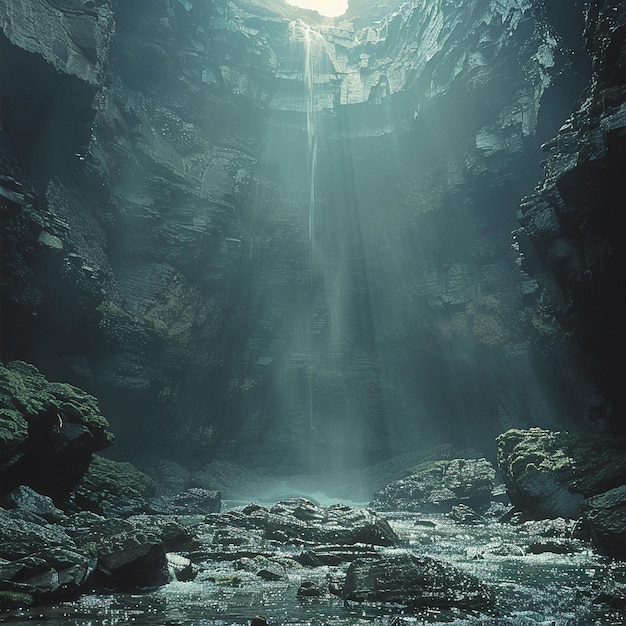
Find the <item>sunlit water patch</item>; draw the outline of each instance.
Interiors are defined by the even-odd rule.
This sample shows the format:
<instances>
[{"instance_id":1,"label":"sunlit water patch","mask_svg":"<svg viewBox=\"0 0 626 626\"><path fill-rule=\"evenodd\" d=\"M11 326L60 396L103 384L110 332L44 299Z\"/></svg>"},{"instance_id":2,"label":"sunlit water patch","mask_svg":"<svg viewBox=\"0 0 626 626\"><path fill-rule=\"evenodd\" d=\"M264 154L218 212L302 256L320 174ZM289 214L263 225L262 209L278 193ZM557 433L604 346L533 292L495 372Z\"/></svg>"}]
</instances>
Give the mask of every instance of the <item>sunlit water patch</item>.
<instances>
[{"instance_id":1,"label":"sunlit water patch","mask_svg":"<svg viewBox=\"0 0 626 626\"><path fill-rule=\"evenodd\" d=\"M624 624L625 613L594 602L598 594L626 582L626 564L605 559L582 544L571 554L525 554L523 547L530 537L518 527L492 523L464 527L440 515L399 514L389 516L391 524L404 541L404 547L389 550L405 550L447 561L491 584L495 588L496 604L493 614L432 610L412 612L397 606L346 603L336 596L327 594L319 598L298 598L297 591L303 581L340 585L347 566L308 568L293 564L282 581L264 581L248 571L238 570L231 561L205 561L196 580L189 582L173 582L160 589L144 594L117 594L84 596L77 601L44 608L7 612L0 617L0 622L15 625L45 623L51 626L109 626L127 624L170 626L224 626L248 624L255 615L264 615L269 625L406 626L433 623L447 623L455 625L483 624L491 626L579 626ZM300 548L287 546L278 550L276 556L287 561L298 555Z\"/></svg>"}]
</instances>

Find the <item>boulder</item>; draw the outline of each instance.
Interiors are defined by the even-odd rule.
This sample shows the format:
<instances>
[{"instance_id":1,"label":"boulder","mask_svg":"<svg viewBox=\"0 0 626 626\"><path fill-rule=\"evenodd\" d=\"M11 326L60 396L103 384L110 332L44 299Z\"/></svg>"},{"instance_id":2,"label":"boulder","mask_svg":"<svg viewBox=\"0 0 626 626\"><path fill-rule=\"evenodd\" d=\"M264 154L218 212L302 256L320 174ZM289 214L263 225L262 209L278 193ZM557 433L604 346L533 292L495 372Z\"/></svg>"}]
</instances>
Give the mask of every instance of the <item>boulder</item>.
<instances>
[{"instance_id":1,"label":"boulder","mask_svg":"<svg viewBox=\"0 0 626 626\"><path fill-rule=\"evenodd\" d=\"M155 493L156 483L147 475L130 463L111 460L95 454L87 471L76 489L74 496L76 502L81 508L109 516L123 517L144 512L151 509L147 499Z\"/></svg>"},{"instance_id":2,"label":"boulder","mask_svg":"<svg viewBox=\"0 0 626 626\"><path fill-rule=\"evenodd\" d=\"M62 521L65 517L64 512L54 506L52 499L47 496L41 495L29 487L21 486L7 495L4 499L8 508L18 508L25 511L28 511L45 519L51 522L57 522Z\"/></svg>"},{"instance_id":3,"label":"boulder","mask_svg":"<svg viewBox=\"0 0 626 626\"><path fill-rule=\"evenodd\" d=\"M453 566L428 557L407 553L383 555L376 558L356 559L348 569L341 594L342 599L360 602L379 602L399 604L411 607L458 608L463 609L483 609L494 605L494 596L489 587L478 579L462 572Z\"/></svg>"},{"instance_id":4,"label":"boulder","mask_svg":"<svg viewBox=\"0 0 626 626\"><path fill-rule=\"evenodd\" d=\"M199 548L200 544L197 535L193 527L182 524L175 516L169 515L138 515L127 518L127 521L131 524L133 528L140 529L155 535L162 541L167 552L190 551Z\"/></svg>"},{"instance_id":5,"label":"boulder","mask_svg":"<svg viewBox=\"0 0 626 626\"><path fill-rule=\"evenodd\" d=\"M17 560L0 564L0 589L7 591L13 591L30 594L36 602L56 602L75 598L88 589L88 585L96 568L97 558L95 552L81 551L58 547L44 549Z\"/></svg>"},{"instance_id":6,"label":"boulder","mask_svg":"<svg viewBox=\"0 0 626 626\"><path fill-rule=\"evenodd\" d=\"M127 519L115 518L105 518L91 512L81 512L70 517L64 524L66 531L80 548L94 551L97 555L98 565L94 582L98 587L123 591L152 588L165 584L170 578L165 544L163 538L168 537L170 549L179 549L182 544L189 545L186 541L187 537L174 520L165 520L157 516L154 520L149 516L139 516ZM185 540L181 540L181 535L185 535Z\"/></svg>"},{"instance_id":7,"label":"boulder","mask_svg":"<svg viewBox=\"0 0 626 626\"><path fill-rule=\"evenodd\" d=\"M220 514L210 514L197 529L197 534L207 552L205 557L211 560L228 560L233 561L248 557L254 558L260 555L269 555L281 545L302 546L304 551L298 559L300 563L315 566L325 564L346 562L373 552L373 546L395 546L400 544L399 538L385 519L366 510L341 505L321 506L301 498L278 502L269 509L258 505L250 505L241 510L230 510ZM297 518L307 517L308 521Z\"/></svg>"},{"instance_id":8,"label":"boulder","mask_svg":"<svg viewBox=\"0 0 626 626\"><path fill-rule=\"evenodd\" d=\"M486 509L489 505L491 498L491 492L494 486L495 470L487 459L451 459L424 463L416 467L410 475L387 485L376 493L369 507L378 510L393 510L431 512L449 512L453 506L463 504L477 510Z\"/></svg>"},{"instance_id":9,"label":"boulder","mask_svg":"<svg viewBox=\"0 0 626 626\"><path fill-rule=\"evenodd\" d=\"M526 554L542 554L546 553L559 554L572 554L576 552L580 549L580 544L574 540L560 539L539 539L531 542L526 549Z\"/></svg>"},{"instance_id":10,"label":"boulder","mask_svg":"<svg viewBox=\"0 0 626 626\"><path fill-rule=\"evenodd\" d=\"M550 431L537 428L526 430L511 429L498 437L498 464L512 503L529 518L576 518L580 516L582 503L586 499L626 483L626 454L623 441L613 437Z\"/></svg>"},{"instance_id":11,"label":"boulder","mask_svg":"<svg viewBox=\"0 0 626 626\"><path fill-rule=\"evenodd\" d=\"M71 537L60 528L50 524L36 515L24 510L17 509L8 511L0 510L0 592L23 593L37 603L50 603L74 598L89 588L96 566L97 556L92 547L84 548L78 547Z\"/></svg>"},{"instance_id":12,"label":"boulder","mask_svg":"<svg viewBox=\"0 0 626 626\"><path fill-rule=\"evenodd\" d=\"M72 550L78 548L73 540L61 527L50 524L40 517L27 511L23 511L19 509L7 510L0 509L0 558L12 561L26 557L49 548L58 548Z\"/></svg>"},{"instance_id":13,"label":"boulder","mask_svg":"<svg viewBox=\"0 0 626 626\"><path fill-rule=\"evenodd\" d=\"M311 581L303 581L300 585L296 593L298 598L322 597L328 593L327 587L317 582Z\"/></svg>"},{"instance_id":14,"label":"boulder","mask_svg":"<svg viewBox=\"0 0 626 626\"><path fill-rule=\"evenodd\" d=\"M211 513L219 513L221 509L221 495L219 491L212 491L195 487L197 488L190 488L173 498L169 506L170 512L178 514L198 514L203 515Z\"/></svg>"},{"instance_id":15,"label":"boulder","mask_svg":"<svg viewBox=\"0 0 626 626\"><path fill-rule=\"evenodd\" d=\"M62 502L66 500L89 466L93 453L109 446L114 441L108 422L101 414L96 399L79 389L69 384L50 382L33 366L20 361L15 361L0 368L0 496L7 494L21 485L28 485L41 494L49 496L56 502Z\"/></svg>"},{"instance_id":16,"label":"boulder","mask_svg":"<svg viewBox=\"0 0 626 626\"><path fill-rule=\"evenodd\" d=\"M460 524L469 525L477 524L483 521L481 517L471 508L462 504L460 504L453 507L451 511L448 515L449 518Z\"/></svg>"},{"instance_id":17,"label":"boulder","mask_svg":"<svg viewBox=\"0 0 626 626\"><path fill-rule=\"evenodd\" d=\"M339 504L326 507L318 505L303 498L296 498L277 503L268 511L257 511L252 513L252 517L256 518L264 529L266 537L280 541L300 540L306 542L345 545L364 543L375 545L390 546L399 544L400 540L386 520L365 510Z\"/></svg>"},{"instance_id":18,"label":"boulder","mask_svg":"<svg viewBox=\"0 0 626 626\"><path fill-rule=\"evenodd\" d=\"M584 502L582 507L585 521L596 545L604 552L612 557L626 561L626 484L588 499Z\"/></svg>"},{"instance_id":19,"label":"boulder","mask_svg":"<svg viewBox=\"0 0 626 626\"><path fill-rule=\"evenodd\" d=\"M98 554L98 571L97 582L104 586L119 590L129 591L157 587L167 583L169 579L168 561L163 544L156 535L139 530L132 529L107 537L102 537L96 545Z\"/></svg>"},{"instance_id":20,"label":"boulder","mask_svg":"<svg viewBox=\"0 0 626 626\"><path fill-rule=\"evenodd\" d=\"M357 544L352 546L338 545L328 545L316 546L304 551L297 557L297 561L302 565L315 567L324 566L333 566L354 561L358 558L371 557L376 555L375 549L371 546L362 545Z\"/></svg>"}]
</instances>

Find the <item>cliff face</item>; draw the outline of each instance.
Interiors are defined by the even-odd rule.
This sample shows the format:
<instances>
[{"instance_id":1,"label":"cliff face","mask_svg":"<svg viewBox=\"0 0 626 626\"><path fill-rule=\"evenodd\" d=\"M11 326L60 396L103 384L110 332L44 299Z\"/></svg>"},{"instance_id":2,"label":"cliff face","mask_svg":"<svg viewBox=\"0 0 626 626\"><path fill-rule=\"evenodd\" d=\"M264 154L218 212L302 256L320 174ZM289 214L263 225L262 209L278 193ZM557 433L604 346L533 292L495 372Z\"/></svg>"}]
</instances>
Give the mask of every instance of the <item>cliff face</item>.
<instances>
[{"instance_id":1,"label":"cliff face","mask_svg":"<svg viewBox=\"0 0 626 626\"><path fill-rule=\"evenodd\" d=\"M520 199L532 190L541 174L539 146L555 134L590 75L582 38L583 12L574 8L566 21L546 3L477 0L470 3L416 0L386 7L359 3L338 23L276 2L145 0L122 2L25 3L3 0L0 20L3 236L3 358L33 361L47 376L82 386L98 397L123 450L154 446L177 456L212 451L290 468L359 462L441 439L480 446L509 426L555 426L582 419L588 394L546 304L552 282L547 256L531 267L525 239L510 240ZM586 110L616 146L619 115L610 129L599 107L610 107L622 74L603 71L605 59L620 59L619 41L604 12L589 9L583 14L595 67ZM562 128L559 153L550 157L548 169L566 161L574 143ZM583 295L578 300L579 332L587 323ZM531 209L525 203L522 222L532 238ZM551 177L532 202L546 202ZM593 174L589 194L606 190ZM621 24L624 16L606 6L607 15ZM589 130L587 146L601 139ZM582 185L578 172L568 179Z\"/></svg>"},{"instance_id":2,"label":"cliff face","mask_svg":"<svg viewBox=\"0 0 626 626\"><path fill-rule=\"evenodd\" d=\"M525 248L528 258L520 260L531 267L541 286L535 308L544 318L550 318L561 334L573 336L580 347L594 387L593 397L587 409L588 418L600 427L612 426L623 430L622 356L626 345L626 338L622 322L625 304L621 286L626 259L623 240L625 222L622 209L624 188L623 167L626 148L624 125L626 106L625 8L620 2L607 2L600 5L591 2L585 9L585 42L591 54L593 68L591 81L581 99L554 139L543 145L549 157L545 163L545 178L534 193L523 201L520 214L522 233L529 241Z\"/></svg>"}]
</instances>

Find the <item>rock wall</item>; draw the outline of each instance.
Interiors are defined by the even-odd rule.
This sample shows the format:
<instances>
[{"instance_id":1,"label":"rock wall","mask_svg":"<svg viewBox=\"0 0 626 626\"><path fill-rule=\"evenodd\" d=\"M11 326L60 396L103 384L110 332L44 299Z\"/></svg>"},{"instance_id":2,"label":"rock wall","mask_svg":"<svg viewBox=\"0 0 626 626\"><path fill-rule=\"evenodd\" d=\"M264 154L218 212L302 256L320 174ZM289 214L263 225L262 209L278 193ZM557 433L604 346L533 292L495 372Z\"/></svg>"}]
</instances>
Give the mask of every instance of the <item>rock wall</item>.
<instances>
[{"instance_id":1,"label":"rock wall","mask_svg":"<svg viewBox=\"0 0 626 626\"><path fill-rule=\"evenodd\" d=\"M549 155L545 163L545 178L534 193L523 201L520 212L521 236L528 242L523 246L521 262L536 278L540 285L534 305L535 314L545 320L552 336L570 338L578 346L591 380L589 385L587 415L598 429L624 428L621 364L626 338L623 327L624 302L621 285L626 260L623 241L624 223L621 207L624 184L622 173L626 144L624 125L626 106L626 90L624 84L626 61L624 49L626 11L620 2L585 3L585 41L592 60L592 78L582 97L556 137L542 146Z\"/></svg>"},{"instance_id":2,"label":"rock wall","mask_svg":"<svg viewBox=\"0 0 626 626\"><path fill-rule=\"evenodd\" d=\"M587 395L578 370L541 307L549 280L518 255L526 241L510 241L519 201L539 180L540 145L555 133L588 78L587 58L582 48L582 10L572 6L572 20L559 19L551 3L477 0L471 3L415 0L387 7L358 5L337 22L275 2L183 2L168 0L58 4L41 0L37 12L38 43L31 38L35 5L4 1L0 27L2 89L0 150L3 227L3 358L31 361L50 377L75 383L97 396L118 437L119 455L137 454L138 448L188 460L208 452L284 468L342 468L440 441L491 448L494 435L511 426L557 426L582 420ZM613 58L618 50L590 38L603 19L587 10L589 48ZM594 84L620 79L603 77L595 57Z\"/></svg>"}]
</instances>

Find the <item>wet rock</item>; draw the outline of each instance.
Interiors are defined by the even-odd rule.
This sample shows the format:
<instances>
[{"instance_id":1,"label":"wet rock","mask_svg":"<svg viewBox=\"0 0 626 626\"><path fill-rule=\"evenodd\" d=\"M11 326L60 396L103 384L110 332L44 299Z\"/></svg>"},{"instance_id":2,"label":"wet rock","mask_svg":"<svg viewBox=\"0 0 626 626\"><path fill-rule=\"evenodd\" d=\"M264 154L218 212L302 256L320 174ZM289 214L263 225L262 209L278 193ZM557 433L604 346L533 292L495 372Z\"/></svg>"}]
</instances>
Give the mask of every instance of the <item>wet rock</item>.
<instances>
[{"instance_id":1,"label":"wet rock","mask_svg":"<svg viewBox=\"0 0 626 626\"><path fill-rule=\"evenodd\" d=\"M449 518L460 524L464 524L471 525L479 523L483 521L480 515L479 515L470 507L461 504L454 506L448 515Z\"/></svg>"},{"instance_id":2,"label":"wet rock","mask_svg":"<svg viewBox=\"0 0 626 626\"><path fill-rule=\"evenodd\" d=\"M107 518L88 511L83 511L70 516L62 525L64 531L80 546L87 546L91 544L98 544L102 539L119 533L132 531L133 526L129 521L118 518Z\"/></svg>"},{"instance_id":3,"label":"wet rock","mask_svg":"<svg viewBox=\"0 0 626 626\"><path fill-rule=\"evenodd\" d=\"M384 519L363 509L354 508L344 505L320 506L303 498L297 498L280 502L268 509L259 505L249 505L241 511L229 511L222 515L209 517L206 521L227 527L223 532L223 537L235 536L238 543L241 536L235 529L240 528L260 531L267 540L300 545L307 543L333 543L347 545L357 543L363 540L381 545L392 545L400 541Z\"/></svg>"},{"instance_id":4,"label":"wet rock","mask_svg":"<svg viewBox=\"0 0 626 626\"><path fill-rule=\"evenodd\" d=\"M463 504L478 510L489 507L495 474L493 466L485 459L454 459L426 463L416 467L409 476L391 483L376 493L370 507L377 510L393 510L435 512L441 511L448 512L454 505Z\"/></svg>"},{"instance_id":5,"label":"wet rock","mask_svg":"<svg viewBox=\"0 0 626 626\"><path fill-rule=\"evenodd\" d=\"M64 523L65 531L79 547L95 551L98 558L98 567L95 584L108 589L129 590L144 588L152 588L166 583L169 579L167 553L182 550L192 550L198 547L199 541L192 529L184 527L174 517L155 515L140 515L127 518L106 518L91 512L81 512L68 518Z\"/></svg>"},{"instance_id":6,"label":"wet rock","mask_svg":"<svg viewBox=\"0 0 626 626\"><path fill-rule=\"evenodd\" d=\"M285 572L281 568L274 564L269 567L264 567L258 570L256 576L264 580L270 581L274 581L283 580L285 577Z\"/></svg>"},{"instance_id":7,"label":"wet rock","mask_svg":"<svg viewBox=\"0 0 626 626\"><path fill-rule=\"evenodd\" d=\"M311 581L303 581L300 585L296 593L297 597L300 598L321 597L327 594L327 587L319 583Z\"/></svg>"},{"instance_id":8,"label":"wet rock","mask_svg":"<svg viewBox=\"0 0 626 626\"><path fill-rule=\"evenodd\" d=\"M537 536L545 538L568 539L574 537L578 539L580 531L580 520L575 520L559 518L554 519L538 520L530 520L523 522L520 526L524 531L533 536Z\"/></svg>"},{"instance_id":9,"label":"wet rock","mask_svg":"<svg viewBox=\"0 0 626 626\"><path fill-rule=\"evenodd\" d=\"M97 563L97 556L93 548L79 548L63 530L46 522L43 518L16 509L11 511L0 511L0 591L26 593L36 602L52 602L74 598L87 589L91 582Z\"/></svg>"},{"instance_id":10,"label":"wet rock","mask_svg":"<svg viewBox=\"0 0 626 626\"><path fill-rule=\"evenodd\" d=\"M388 546L399 544L399 539L386 520L364 510L342 505L320 506L301 498L281 502L274 506L265 514L260 514L267 538L285 537L289 540L298 539L308 542L321 543L333 543L343 545L353 545L359 543ZM253 514L259 516L259 512Z\"/></svg>"},{"instance_id":11,"label":"wet rock","mask_svg":"<svg viewBox=\"0 0 626 626\"><path fill-rule=\"evenodd\" d=\"M169 515L156 515L142 515L132 516L126 519L134 528L152 533L157 536L164 545L167 552L189 551L198 549L200 545L196 528L193 526L187 526L180 522L177 517Z\"/></svg>"},{"instance_id":12,"label":"wet rock","mask_svg":"<svg viewBox=\"0 0 626 626\"><path fill-rule=\"evenodd\" d=\"M375 559L359 559L353 562L348 569L341 594L342 599L360 602L377 602L394 603L412 607L423 607L475 609L487 608L493 604L494 600L493 594L486 584L474 577L463 573L449 564L437 561L429 557L423 557L408 553L381 556Z\"/></svg>"},{"instance_id":13,"label":"wet rock","mask_svg":"<svg viewBox=\"0 0 626 626\"><path fill-rule=\"evenodd\" d=\"M190 488L173 498L169 507L171 512L188 515L199 514L219 513L221 509L221 495L219 491L211 491L199 488Z\"/></svg>"},{"instance_id":14,"label":"wet rock","mask_svg":"<svg viewBox=\"0 0 626 626\"><path fill-rule=\"evenodd\" d=\"M505 484L499 484L494 487L492 491L491 498L492 502L496 502L505 505L510 505L510 501Z\"/></svg>"},{"instance_id":15,"label":"wet rock","mask_svg":"<svg viewBox=\"0 0 626 626\"><path fill-rule=\"evenodd\" d=\"M484 518L490 518L498 520L502 520L506 519L506 517L514 512L514 507L511 505L506 505L502 503L498 502L492 502L490 506L484 514Z\"/></svg>"},{"instance_id":16,"label":"wet rock","mask_svg":"<svg viewBox=\"0 0 626 626\"><path fill-rule=\"evenodd\" d=\"M90 554L82 552L59 548L49 548L0 566L0 585L3 590L17 591L31 595L36 602L53 602L75 598L87 589L96 567L97 558L94 552Z\"/></svg>"},{"instance_id":17,"label":"wet rock","mask_svg":"<svg viewBox=\"0 0 626 626\"><path fill-rule=\"evenodd\" d=\"M598 594L593 600L593 604L605 604L612 608L624 610L626 607L626 588L622 588L611 591L604 591Z\"/></svg>"},{"instance_id":18,"label":"wet rock","mask_svg":"<svg viewBox=\"0 0 626 626\"><path fill-rule=\"evenodd\" d=\"M243 570L251 573L264 580L271 581L278 581L286 578L286 567L275 558L271 558L258 554L252 558L248 557L243 557L234 561L233 565L236 570Z\"/></svg>"},{"instance_id":19,"label":"wet rock","mask_svg":"<svg viewBox=\"0 0 626 626\"><path fill-rule=\"evenodd\" d=\"M96 399L70 384L50 382L33 366L17 361L6 366L0 365L0 410L2 414L0 429L0 495L13 491L20 485L27 485L39 493L52 497L56 503L66 500L89 466L93 453L111 445L113 438L107 420L101 415Z\"/></svg>"},{"instance_id":20,"label":"wet rock","mask_svg":"<svg viewBox=\"0 0 626 626\"><path fill-rule=\"evenodd\" d=\"M169 578L168 563L163 543L153 534L144 532L140 530L132 530L99 539L96 545L98 556L98 570L97 583L120 590L133 590L158 587L168 582Z\"/></svg>"},{"instance_id":21,"label":"wet rock","mask_svg":"<svg viewBox=\"0 0 626 626\"><path fill-rule=\"evenodd\" d=\"M373 552L373 546L397 546L401 541L385 519L364 510L340 505L325 507L298 498L278 503L270 509L257 505L249 505L240 511L234 510L208 516L198 529L205 529L207 540L202 549L205 557L214 560L225 560L236 561L246 557L250 558L271 556L280 545L306 546L298 562L317 566L325 562L344 562Z\"/></svg>"},{"instance_id":22,"label":"wet rock","mask_svg":"<svg viewBox=\"0 0 626 626\"><path fill-rule=\"evenodd\" d=\"M64 512L54 506L52 499L46 496L39 494L31 488L24 486L20 486L14 491L5 496L5 502L8 508L17 508L28 511L45 519L51 522L61 522L65 517Z\"/></svg>"},{"instance_id":23,"label":"wet rock","mask_svg":"<svg viewBox=\"0 0 626 626\"><path fill-rule=\"evenodd\" d=\"M510 430L498 437L498 463L512 503L528 517L535 518L554 517L579 518L584 499L601 493L626 482L626 454L620 440L613 437L595 436L562 432L555 432L534 428L529 430Z\"/></svg>"},{"instance_id":24,"label":"wet rock","mask_svg":"<svg viewBox=\"0 0 626 626\"><path fill-rule=\"evenodd\" d=\"M175 579L182 582L186 582L194 580L198 573L197 568L193 566L191 560L184 556L176 553L168 552L166 556L169 569L173 574Z\"/></svg>"},{"instance_id":25,"label":"wet rock","mask_svg":"<svg viewBox=\"0 0 626 626\"><path fill-rule=\"evenodd\" d=\"M590 531L595 544L605 553L617 559L626 560L626 484L586 500L583 505L584 520Z\"/></svg>"},{"instance_id":26,"label":"wet rock","mask_svg":"<svg viewBox=\"0 0 626 626\"><path fill-rule=\"evenodd\" d=\"M519 545L511 543L492 543L478 550L477 553L481 558L487 558L492 556L503 557L522 557L526 555L525 550Z\"/></svg>"},{"instance_id":27,"label":"wet rock","mask_svg":"<svg viewBox=\"0 0 626 626\"><path fill-rule=\"evenodd\" d=\"M343 545L337 546L315 546L309 549L305 550L297 557L297 561L304 566L309 566L318 567L323 565L327 566L331 566L353 561L358 558L371 557L376 556L376 551L372 546L360 545L357 544L347 547Z\"/></svg>"},{"instance_id":28,"label":"wet rock","mask_svg":"<svg viewBox=\"0 0 626 626\"><path fill-rule=\"evenodd\" d=\"M0 558L11 560L19 559L48 548L57 548L75 550L77 545L68 534L60 527L49 523L37 515L19 509L7 510L0 509Z\"/></svg>"},{"instance_id":29,"label":"wet rock","mask_svg":"<svg viewBox=\"0 0 626 626\"><path fill-rule=\"evenodd\" d=\"M153 480L130 463L116 461L95 455L75 492L75 500L78 505L85 509L108 516L123 517L144 512L150 509L148 499L154 494L156 486Z\"/></svg>"}]
</instances>

